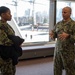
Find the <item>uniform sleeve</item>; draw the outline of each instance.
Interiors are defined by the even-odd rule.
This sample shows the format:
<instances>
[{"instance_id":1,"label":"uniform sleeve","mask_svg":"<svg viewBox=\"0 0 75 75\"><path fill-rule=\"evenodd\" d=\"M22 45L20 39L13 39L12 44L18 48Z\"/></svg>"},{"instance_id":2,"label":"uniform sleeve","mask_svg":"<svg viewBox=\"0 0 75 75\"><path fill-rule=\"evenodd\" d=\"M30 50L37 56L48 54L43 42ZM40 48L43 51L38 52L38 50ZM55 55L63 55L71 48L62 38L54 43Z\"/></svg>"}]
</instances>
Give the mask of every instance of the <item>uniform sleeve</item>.
<instances>
[{"instance_id":1,"label":"uniform sleeve","mask_svg":"<svg viewBox=\"0 0 75 75\"><path fill-rule=\"evenodd\" d=\"M69 36L70 42L75 43L75 23L74 26L72 28L72 33L69 34Z\"/></svg>"},{"instance_id":2,"label":"uniform sleeve","mask_svg":"<svg viewBox=\"0 0 75 75\"><path fill-rule=\"evenodd\" d=\"M7 35L4 31L5 30L0 29L0 45L5 45L9 46L10 45L14 43L9 39Z\"/></svg>"},{"instance_id":3,"label":"uniform sleeve","mask_svg":"<svg viewBox=\"0 0 75 75\"><path fill-rule=\"evenodd\" d=\"M53 38L55 38L53 39L57 38L56 27L56 26L55 24L53 31L52 29L54 36Z\"/></svg>"}]
</instances>

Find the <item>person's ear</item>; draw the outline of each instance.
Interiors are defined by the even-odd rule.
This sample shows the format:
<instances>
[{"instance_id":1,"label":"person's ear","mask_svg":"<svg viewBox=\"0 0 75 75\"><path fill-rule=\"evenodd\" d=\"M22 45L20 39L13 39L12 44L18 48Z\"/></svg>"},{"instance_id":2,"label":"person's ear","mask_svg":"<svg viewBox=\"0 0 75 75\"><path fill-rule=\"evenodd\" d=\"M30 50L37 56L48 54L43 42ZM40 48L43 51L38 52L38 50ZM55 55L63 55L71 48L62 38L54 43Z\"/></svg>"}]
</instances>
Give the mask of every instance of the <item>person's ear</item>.
<instances>
[{"instance_id":1,"label":"person's ear","mask_svg":"<svg viewBox=\"0 0 75 75\"><path fill-rule=\"evenodd\" d=\"M2 13L1 16L4 16L6 14Z\"/></svg>"}]
</instances>

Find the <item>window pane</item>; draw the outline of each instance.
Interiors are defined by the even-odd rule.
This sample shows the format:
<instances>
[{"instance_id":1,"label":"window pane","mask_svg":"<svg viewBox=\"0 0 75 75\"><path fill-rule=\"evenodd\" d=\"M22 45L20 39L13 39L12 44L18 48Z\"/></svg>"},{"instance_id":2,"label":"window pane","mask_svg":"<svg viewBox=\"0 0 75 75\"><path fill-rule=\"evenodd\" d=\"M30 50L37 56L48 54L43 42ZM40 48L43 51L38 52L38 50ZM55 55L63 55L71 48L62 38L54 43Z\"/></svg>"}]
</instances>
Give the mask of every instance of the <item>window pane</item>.
<instances>
[{"instance_id":1,"label":"window pane","mask_svg":"<svg viewBox=\"0 0 75 75\"><path fill-rule=\"evenodd\" d=\"M21 33L23 37L24 39L25 37L25 42L44 42L49 41L49 34L48 36L49 28L48 30L49 24L49 1L45 0L32 0L28 1L19 1L18 3L18 7L17 5L18 13L17 11L18 15L18 24L21 31ZM22 9L21 13L20 11L19 8L20 9Z\"/></svg>"}]
</instances>

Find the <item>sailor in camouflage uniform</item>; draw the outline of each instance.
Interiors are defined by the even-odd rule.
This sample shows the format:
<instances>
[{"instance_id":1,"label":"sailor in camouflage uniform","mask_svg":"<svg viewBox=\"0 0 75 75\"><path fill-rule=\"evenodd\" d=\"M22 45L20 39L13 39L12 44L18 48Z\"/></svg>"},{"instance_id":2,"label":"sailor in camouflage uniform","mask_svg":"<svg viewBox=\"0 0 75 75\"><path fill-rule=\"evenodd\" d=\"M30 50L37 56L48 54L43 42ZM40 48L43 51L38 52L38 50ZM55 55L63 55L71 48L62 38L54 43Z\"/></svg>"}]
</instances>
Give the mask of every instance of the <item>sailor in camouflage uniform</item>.
<instances>
[{"instance_id":1,"label":"sailor in camouflage uniform","mask_svg":"<svg viewBox=\"0 0 75 75\"><path fill-rule=\"evenodd\" d=\"M3 46L1 45L6 46L10 46L14 43L7 37L7 33L6 35L5 31L9 34L12 35L13 34L14 35L15 34L13 29L8 25L7 21L10 21L12 16L11 15L10 9L4 6L1 6L0 9L0 16L1 18L0 23L0 27L3 25L7 28L4 30L0 29L0 46ZM12 60L13 59L9 58L5 60L4 61L0 55L0 66L1 74L4 75L15 75L15 69L16 71L15 67L16 66L12 64Z\"/></svg>"},{"instance_id":2,"label":"sailor in camouflage uniform","mask_svg":"<svg viewBox=\"0 0 75 75\"><path fill-rule=\"evenodd\" d=\"M75 38L75 22L70 18L71 14L71 8L69 7L64 7L62 10L62 14L63 20L57 23L55 26L54 31L53 29L50 33L50 36L52 39L57 38L57 39L54 55L54 75L62 75L62 70L64 69L66 73L66 75L75 75L75 62L74 64L75 54L74 46Z\"/></svg>"}]
</instances>

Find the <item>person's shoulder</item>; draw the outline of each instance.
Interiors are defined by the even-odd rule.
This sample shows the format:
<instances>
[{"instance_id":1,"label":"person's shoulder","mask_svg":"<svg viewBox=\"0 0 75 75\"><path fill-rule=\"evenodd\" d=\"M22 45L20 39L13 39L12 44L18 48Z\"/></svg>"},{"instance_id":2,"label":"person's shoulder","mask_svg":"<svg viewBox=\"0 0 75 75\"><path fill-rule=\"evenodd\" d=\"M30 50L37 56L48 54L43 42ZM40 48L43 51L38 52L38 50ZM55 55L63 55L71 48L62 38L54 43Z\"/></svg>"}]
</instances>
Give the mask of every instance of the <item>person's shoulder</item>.
<instances>
[{"instance_id":1,"label":"person's shoulder","mask_svg":"<svg viewBox=\"0 0 75 75\"><path fill-rule=\"evenodd\" d=\"M71 23L74 25L75 25L75 21L71 19Z\"/></svg>"},{"instance_id":2,"label":"person's shoulder","mask_svg":"<svg viewBox=\"0 0 75 75\"><path fill-rule=\"evenodd\" d=\"M75 22L74 19L70 18L69 22Z\"/></svg>"},{"instance_id":3,"label":"person's shoulder","mask_svg":"<svg viewBox=\"0 0 75 75\"><path fill-rule=\"evenodd\" d=\"M60 21L56 23L56 26L58 26L62 24L62 21Z\"/></svg>"},{"instance_id":4,"label":"person's shoulder","mask_svg":"<svg viewBox=\"0 0 75 75\"><path fill-rule=\"evenodd\" d=\"M71 23L69 23L71 27L75 29L75 22L72 18L70 22Z\"/></svg>"}]
</instances>

